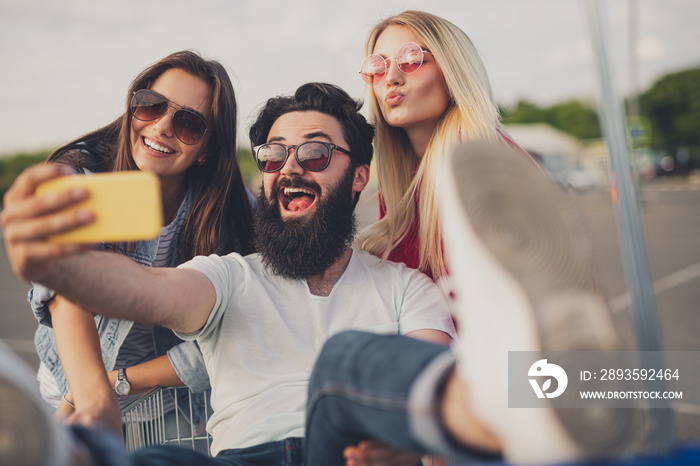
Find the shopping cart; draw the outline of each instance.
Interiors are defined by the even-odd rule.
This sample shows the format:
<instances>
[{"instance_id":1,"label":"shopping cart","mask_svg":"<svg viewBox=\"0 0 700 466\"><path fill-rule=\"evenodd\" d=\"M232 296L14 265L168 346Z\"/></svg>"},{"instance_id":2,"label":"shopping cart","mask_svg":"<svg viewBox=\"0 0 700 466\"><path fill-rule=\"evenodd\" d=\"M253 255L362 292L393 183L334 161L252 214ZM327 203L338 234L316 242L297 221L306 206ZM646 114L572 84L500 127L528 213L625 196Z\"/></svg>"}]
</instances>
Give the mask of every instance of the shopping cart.
<instances>
[{"instance_id":1,"label":"shopping cart","mask_svg":"<svg viewBox=\"0 0 700 466\"><path fill-rule=\"evenodd\" d=\"M154 388L142 394L136 399L121 410L124 427L124 447L130 451L149 446L164 445L170 444L193 449L209 455L211 440L211 435L204 429L200 434L198 428L190 420L194 418L191 396L187 396L188 402L186 406L182 406L182 394L192 395L186 387L169 387L165 388ZM175 401L176 411L181 414L174 417L175 429L166 429L166 416L164 412L164 397L169 393ZM435 457L427 454L422 463L427 466L451 466L461 464L452 459ZM205 417L209 417L209 406L205 405Z\"/></svg>"},{"instance_id":2,"label":"shopping cart","mask_svg":"<svg viewBox=\"0 0 700 466\"><path fill-rule=\"evenodd\" d=\"M192 394L187 387L156 387L142 394L136 399L121 410L123 423L124 445L126 449L130 451L149 446L173 444L209 454L211 441L211 435L204 429L204 425L191 422L195 417L193 413ZM175 404L175 410L165 413L164 397L172 397ZM205 419L209 417L209 405L205 404ZM186 404L183 399L187 400Z\"/></svg>"}]
</instances>

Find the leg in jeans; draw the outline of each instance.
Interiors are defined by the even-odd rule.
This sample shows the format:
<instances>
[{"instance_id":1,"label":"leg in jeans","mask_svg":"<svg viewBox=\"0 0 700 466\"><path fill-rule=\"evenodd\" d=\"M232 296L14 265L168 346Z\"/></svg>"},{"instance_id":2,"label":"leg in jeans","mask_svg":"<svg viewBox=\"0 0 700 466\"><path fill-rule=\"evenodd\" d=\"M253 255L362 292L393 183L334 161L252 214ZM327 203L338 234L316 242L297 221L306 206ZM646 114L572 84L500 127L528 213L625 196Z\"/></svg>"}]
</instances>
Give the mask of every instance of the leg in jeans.
<instances>
[{"instance_id":1,"label":"leg in jeans","mask_svg":"<svg viewBox=\"0 0 700 466\"><path fill-rule=\"evenodd\" d=\"M133 466L188 466L192 465L205 466L302 466L302 448L303 440L299 438L289 438L281 441L267 443L247 448L226 450L220 452L217 457L212 458L190 449L174 446L164 446L152 447L136 451L133 455Z\"/></svg>"},{"instance_id":2,"label":"leg in jeans","mask_svg":"<svg viewBox=\"0 0 700 466\"><path fill-rule=\"evenodd\" d=\"M335 336L326 343L317 362L310 382L307 414L306 449L306 462L307 466L344 464L343 448L369 438L379 438L399 448L420 453L436 453L467 458L494 458L490 455L467 449L446 434L439 416L439 405L435 402L449 375L453 373L454 359L448 348L408 337L379 335L350 331Z\"/></svg>"},{"instance_id":3,"label":"leg in jeans","mask_svg":"<svg viewBox=\"0 0 700 466\"><path fill-rule=\"evenodd\" d=\"M190 465L211 466L221 466L230 465L236 463L230 463L217 458L213 458L206 455L190 449L177 446L170 445L166 446L161 446L149 447L137 450L131 454L132 458L132 462L134 466L182 466Z\"/></svg>"}]
</instances>

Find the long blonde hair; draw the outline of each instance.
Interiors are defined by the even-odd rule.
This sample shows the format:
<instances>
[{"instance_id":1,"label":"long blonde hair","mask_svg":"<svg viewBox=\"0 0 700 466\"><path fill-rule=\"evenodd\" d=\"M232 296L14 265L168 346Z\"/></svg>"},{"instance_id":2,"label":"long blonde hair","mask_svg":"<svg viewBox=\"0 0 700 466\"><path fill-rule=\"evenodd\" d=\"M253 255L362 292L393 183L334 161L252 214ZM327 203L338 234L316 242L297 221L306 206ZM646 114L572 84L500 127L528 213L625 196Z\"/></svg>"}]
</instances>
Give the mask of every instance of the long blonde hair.
<instances>
[{"instance_id":1,"label":"long blonde hair","mask_svg":"<svg viewBox=\"0 0 700 466\"><path fill-rule=\"evenodd\" d=\"M370 86L370 120L375 126L375 157L385 215L381 220L364 230L359 236L356 243L359 248L385 258L404 239L415 219L417 209L420 220L419 235L419 270L432 272L435 279L447 274L437 214L435 195L437 162L448 153L461 141L477 139L503 141L499 115L486 70L475 47L465 33L449 21L422 11L407 10L376 25L370 33L365 46L366 54L372 54L378 38L385 29L393 25L405 26L418 36L426 47L431 51L444 78L451 102L437 125L417 170L418 158L403 129L390 126L384 119L373 91Z\"/></svg>"}]
</instances>

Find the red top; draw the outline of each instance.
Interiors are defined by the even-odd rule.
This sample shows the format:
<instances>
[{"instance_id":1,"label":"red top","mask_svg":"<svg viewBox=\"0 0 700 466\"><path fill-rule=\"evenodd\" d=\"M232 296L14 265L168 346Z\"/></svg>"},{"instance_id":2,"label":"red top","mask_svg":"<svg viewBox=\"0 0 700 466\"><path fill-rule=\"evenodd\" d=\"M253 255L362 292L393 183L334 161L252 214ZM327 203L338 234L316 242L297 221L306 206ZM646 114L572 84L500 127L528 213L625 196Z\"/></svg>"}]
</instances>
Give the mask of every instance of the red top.
<instances>
[{"instance_id":1,"label":"red top","mask_svg":"<svg viewBox=\"0 0 700 466\"><path fill-rule=\"evenodd\" d=\"M419 255L419 217L418 206L416 203L416 212L414 220L407 233L398 245L392 250L387 259L396 262L405 263L409 268L418 269L420 260ZM379 200L379 219L384 218L386 214L380 190L378 194ZM431 279L433 278L431 269L425 272Z\"/></svg>"},{"instance_id":2,"label":"red top","mask_svg":"<svg viewBox=\"0 0 700 466\"><path fill-rule=\"evenodd\" d=\"M410 268L418 269L420 261L419 252L419 213L418 204L420 200L416 192L416 212L414 220L409 230L402 240L391 252L387 258L389 260L406 264ZM509 137L499 129L498 132L511 146L521 151L527 157L534 162L530 155ZM379 219L384 218L386 214L382 198L380 189L378 193L379 203ZM434 279L432 272L429 267L425 272L432 279ZM417 171L420 160L416 167Z\"/></svg>"}]
</instances>

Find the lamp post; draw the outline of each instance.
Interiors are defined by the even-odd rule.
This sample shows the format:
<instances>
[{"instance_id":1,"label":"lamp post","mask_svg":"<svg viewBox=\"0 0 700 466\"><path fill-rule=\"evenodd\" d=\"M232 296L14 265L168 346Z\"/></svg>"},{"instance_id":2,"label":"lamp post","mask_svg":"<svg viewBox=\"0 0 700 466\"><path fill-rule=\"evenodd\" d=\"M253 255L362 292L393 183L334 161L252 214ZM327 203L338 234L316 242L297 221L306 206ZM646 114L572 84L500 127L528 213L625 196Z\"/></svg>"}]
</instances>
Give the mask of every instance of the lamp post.
<instances>
[{"instance_id":1,"label":"lamp post","mask_svg":"<svg viewBox=\"0 0 700 466\"><path fill-rule=\"evenodd\" d=\"M586 0L585 5L596 59L599 82L598 100L603 132L608 148L612 182L617 192L617 199L614 204L626 283L631 297L631 309L643 367L665 367L661 353L663 349L644 232L639 205L639 193L635 170L632 165L626 137L622 100L615 91L606 49L606 31L600 10L600 0ZM648 448L653 451L664 451L672 446L674 438L673 412L668 402L665 407L649 409Z\"/></svg>"}]
</instances>

